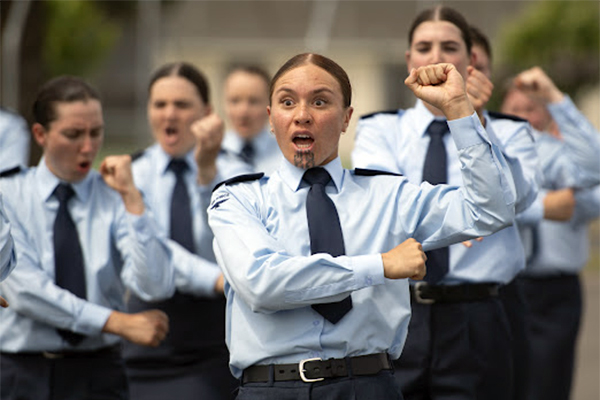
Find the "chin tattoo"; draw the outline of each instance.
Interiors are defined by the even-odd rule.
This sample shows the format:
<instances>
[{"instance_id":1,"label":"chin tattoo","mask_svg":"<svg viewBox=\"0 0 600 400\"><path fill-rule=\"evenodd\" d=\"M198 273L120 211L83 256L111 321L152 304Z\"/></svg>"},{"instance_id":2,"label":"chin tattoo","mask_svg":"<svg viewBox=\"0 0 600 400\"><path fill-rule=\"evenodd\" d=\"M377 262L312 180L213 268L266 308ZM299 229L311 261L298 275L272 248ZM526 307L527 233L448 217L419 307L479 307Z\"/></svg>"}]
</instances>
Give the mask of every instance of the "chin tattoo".
<instances>
[{"instance_id":1,"label":"chin tattoo","mask_svg":"<svg viewBox=\"0 0 600 400\"><path fill-rule=\"evenodd\" d=\"M310 152L297 152L294 156L294 165L297 167L304 169L309 169L315 167L314 153Z\"/></svg>"}]
</instances>

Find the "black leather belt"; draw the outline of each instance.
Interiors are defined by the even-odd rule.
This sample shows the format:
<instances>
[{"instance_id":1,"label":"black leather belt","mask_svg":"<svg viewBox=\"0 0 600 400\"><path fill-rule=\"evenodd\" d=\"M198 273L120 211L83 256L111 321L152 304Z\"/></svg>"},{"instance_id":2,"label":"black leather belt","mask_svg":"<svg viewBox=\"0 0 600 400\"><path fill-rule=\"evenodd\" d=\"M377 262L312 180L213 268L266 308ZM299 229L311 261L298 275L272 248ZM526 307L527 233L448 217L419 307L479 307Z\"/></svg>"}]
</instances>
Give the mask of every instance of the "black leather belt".
<instances>
[{"instance_id":1,"label":"black leather belt","mask_svg":"<svg viewBox=\"0 0 600 400\"><path fill-rule=\"evenodd\" d=\"M431 285L422 281L410 286L411 298L418 303L423 304L448 303L478 301L487 299L498 296L500 284L494 283L463 284L459 285Z\"/></svg>"},{"instance_id":2,"label":"black leather belt","mask_svg":"<svg viewBox=\"0 0 600 400\"><path fill-rule=\"evenodd\" d=\"M120 356L120 346L118 345L89 351L62 351L52 352L48 351L40 352L29 352L9 353L3 352L0 354L14 357L39 357L47 359L83 359L88 358L88 359Z\"/></svg>"},{"instance_id":3,"label":"black leather belt","mask_svg":"<svg viewBox=\"0 0 600 400\"><path fill-rule=\"evenodd\" d=\"M305 359L296 364L255 365L244 370L242 379L243 383L264 382L269 382L271 377L275 381L280 381L301 380L305 382L314 382L321 381L327 378L332 378L345 377L351 375L375 375L383 370L392 370L392 364L387 353L374 354L354 357L347 357L343 359L334 359L322 360L318 358Z\"/></svg>"}]
</instances>

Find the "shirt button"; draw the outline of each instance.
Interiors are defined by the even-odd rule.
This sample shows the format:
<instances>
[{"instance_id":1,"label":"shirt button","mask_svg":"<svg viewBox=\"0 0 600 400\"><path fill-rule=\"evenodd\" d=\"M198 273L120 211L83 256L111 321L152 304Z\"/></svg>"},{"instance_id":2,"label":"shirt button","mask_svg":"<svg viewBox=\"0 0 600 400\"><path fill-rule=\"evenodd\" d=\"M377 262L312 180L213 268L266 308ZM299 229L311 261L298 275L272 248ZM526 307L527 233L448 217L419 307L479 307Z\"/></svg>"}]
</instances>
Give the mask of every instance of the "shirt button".
<instances>
[{"instance_id":1,"label":"shirt button","mask_svg":"<svg viewBox=\"0 0 600 400\"><path fill-rule=\"evenodd\" d=\"M367 276L366 279L366 283L369 285L371 285L373 281L372 280L371 276Z\"/></svg>"},{"instance_id":2,"label":"shirt button","mask_svg":"<svg viewBox=\"0 0 600 400\"><path fill-rule=\"evenodd\" d=\"M314 326L316 326L320 325L320 321L318 320L314 320L313 323Z\"/></svg>"}]
</instances>

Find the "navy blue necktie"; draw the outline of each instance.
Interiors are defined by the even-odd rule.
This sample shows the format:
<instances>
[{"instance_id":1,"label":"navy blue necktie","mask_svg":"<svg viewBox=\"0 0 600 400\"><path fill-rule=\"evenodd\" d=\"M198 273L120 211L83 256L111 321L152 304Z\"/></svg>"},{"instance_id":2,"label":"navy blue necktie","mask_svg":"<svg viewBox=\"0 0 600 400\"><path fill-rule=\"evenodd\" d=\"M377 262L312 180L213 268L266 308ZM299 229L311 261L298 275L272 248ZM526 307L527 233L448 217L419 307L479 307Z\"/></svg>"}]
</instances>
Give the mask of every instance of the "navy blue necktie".
<instances>
[{"instance_id":1,"label":"navy blue necktie","mask_svg":"<svg viewBox=\"0 0 600 400\"><path fill-rule=\"evenodd\" d=\"M55 266L55 283L60 287L68 290L81 299L86 299L86 287L83 255L80 244L78 233L75 225L68 210L68 203L74 194L72 187L61 182L54 191L54 196L59 200L59 206L53 228L53 239ZM72 345L78 345L86 336L68 330L56 329L60 336Z\"/></svg>"},{"instance_id":2,"label":"navy blue necktie","mask_svg":"<svg viewBox=\"0 0 600 400\"><path fill-rule=\"evenodd\" d=\"M189 168L187 163L183 160L179 159L172 159L168 167L176 175L176 182L172 193L170 213L170 238L191 252L195 253L194 239L192 225L192 218L190 200L189 194L185 183L184 176L185 172Z\"/></svg>"},{"instance_id":3,"label":"navy blue necktie","mask_svg":"<svg viewBox=\"0 0 600 400\"><path fill-rule=\"evenodd\" d=\"M423 176L422 180L430 183L434 185L447 183L447 155L444 140L444 136L449 130L446 120L434 120L427 129L427 133L430 137L430 141L425 160L423 170ZM446 247L426 252L427 260L427 273L424 280L430 284L434 284L441 280L447 273L449 269L449 248Z\"/></svg>"},{"instance_id":4,"label":"navy blue necktie","mask_svg":"<svg viewBox=\"0 0 600 400\"><path fill-rule=\"evenodd\" d=\"M240 158L245 162L251 165L253 165L254 161L255 151L254 147L251 141L247 140L249 141L246 141L240 152Z\"/></svg>"},{"instance_id":5,"label":"navy blue necktie","mask_svg":"<svg viewBox=\"0 0 600 400\"><path fill-rule=\"evenodd\" d=\"M303 178L311 187L307 196L306 207L311 249L311 254L327 253L335 257L345 254L344 241L338 214L334 204L325 191L325 187L331 178L328 172L322 168L311 168L305 172ZM315 304L311 306L330 322L336 324L348 312L352 309L352 300L350 296L338 302L323 304Z\"/></svg>"}]
</instances>

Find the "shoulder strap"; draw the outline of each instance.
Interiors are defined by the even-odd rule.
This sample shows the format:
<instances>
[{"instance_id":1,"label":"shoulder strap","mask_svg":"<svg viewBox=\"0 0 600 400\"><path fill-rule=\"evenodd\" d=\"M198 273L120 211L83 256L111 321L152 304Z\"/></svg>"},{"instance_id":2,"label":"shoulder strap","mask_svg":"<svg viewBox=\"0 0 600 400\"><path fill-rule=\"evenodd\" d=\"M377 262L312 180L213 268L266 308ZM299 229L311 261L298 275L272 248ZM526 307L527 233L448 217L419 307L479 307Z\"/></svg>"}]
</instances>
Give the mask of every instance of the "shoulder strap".
<instances>
[{"instance_id":1,"label":"shoulder strap","mask_svg":"<svg viewBox=\"0 0 600 400\"><path fill-rule=\"evenodd\" d=\"M21 166L17 166L10 169L6 170L0 172L0 178L4 178L9 177L18 173L21 171Z\"/></svg>"},{"instance_id":2,"label":"shoulder strap","mask_svg":"<svg viewBox=\"0 0 600 400\"><path fill-rule=\"evenodd\" d=\"M397 109L393 109L395 110L391 110L379 111L367 114L360 117L360 120L367 119L375 116L381 114L396 114L400 111Z\"/></svg>"},{"instance_id":3,"label":"shoulder strap","mask_svg":"<svg viewBox=\"0 0 600 400\"><path fill-rule=\"evenodd\" d=\"M370 176L385 175L398 176L402 176L402 174L386 171L371 169L355 168L354 171L354 175L361 176Z\"/></svg>"},{"instance_id":4,"label":"shoulder strap","mask_svg":"<svg viewBox=\"0 0 600 400\"><path fill-rule=\"evenodd\" d=\"M213 192L218 188L223 185L227 185L227 186L238 183L245 182L254 181L259 179L263 177L265 173L256 173L252 174L247 174L239 175L223 181L216 185L214 189L213 188Z\"/></svg>"},{"instance_id":5,"label":"shoulder strap","mask_svg":"<svg viewBox=\"0 0 600 400\"><path fill-rule=\"evenodd\" d=\"M489 115L491 119L506 119L515 121L520 122L529 122L526 120L521 118L514 115L499 113L501 112L488 111L488 115Z\"/></svg>"},{"instance_id":6,"label":"shoulder strap","mask_svg":"<svg viewBox=\"0 0 600 400\"><path fill-rule=\"evenodd\" d=\"M133 162L142 157L145 152L145 149L142 149L130 154L132 161Z\"/></svg>"}]
</instances>

